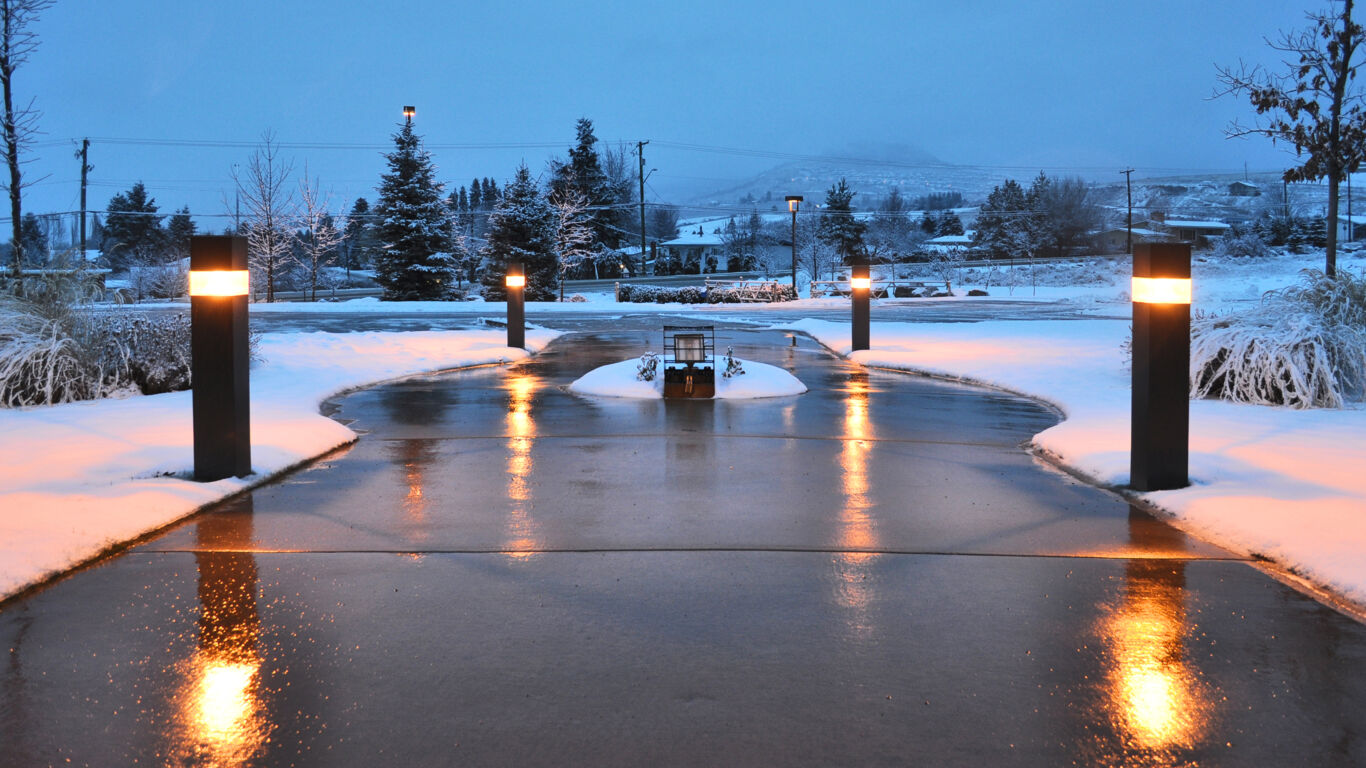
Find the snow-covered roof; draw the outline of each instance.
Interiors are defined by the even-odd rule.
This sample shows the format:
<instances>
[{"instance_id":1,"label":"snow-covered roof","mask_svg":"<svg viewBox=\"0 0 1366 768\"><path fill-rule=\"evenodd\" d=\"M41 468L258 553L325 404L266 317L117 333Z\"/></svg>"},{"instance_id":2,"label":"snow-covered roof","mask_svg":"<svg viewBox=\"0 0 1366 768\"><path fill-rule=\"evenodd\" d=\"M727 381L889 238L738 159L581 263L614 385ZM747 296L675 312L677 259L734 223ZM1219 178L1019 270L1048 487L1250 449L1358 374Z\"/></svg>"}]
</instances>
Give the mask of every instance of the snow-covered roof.
<instances>
[{"instance_id":1,"label":"snow-covered roof","mask_svg":"<svg viewBox=\"0 0 1366 768\"><path fill-rule=\"evenodd\" d=\"M1213 221L1185 220L1167 219L1163 224L1170 228L1190 228L1213 229L1230 229L1232 226L1223 222Z\"/></svg>"},{"instance_id":2,"label":"snow-covered roof","mask_svg":"<svg viewBox=\"0 0 1366 768\"><path fill-rule=\"evenodd\" d=\"M966 246L971 244L972 236L965 234L963 235L944 235L927 240L925 244L938 245L961 245Z\"/></svg>"},{"instance_id":3,"label":"snow-covered roof","mask_svg":"<svg viewBox=\"0 0 1366 768\"><path fill-rule=\"evenodd\" d=\"M704 229L703 233L699 235L696 229L682 232L678 238L661 243L662 246L718 246L722 244L722 235L709 232Z\"/></svg>"},{"instance_id":4,"label":"snow-covered roof","mask_svg":"<svg viewBox=\"0 0 1366 768\"><path fill-rule=\"evenodd\" d=\"M1159 238L1164 238L1171 237L1171 233L1158 231L1150 229L1135 227L1131 232L1136 236ZM1108 229L1103 231L1102 234L1115 233L1125 234L1129 231L1126 227L1122 227Z\"/></svg>"}]
</instances>

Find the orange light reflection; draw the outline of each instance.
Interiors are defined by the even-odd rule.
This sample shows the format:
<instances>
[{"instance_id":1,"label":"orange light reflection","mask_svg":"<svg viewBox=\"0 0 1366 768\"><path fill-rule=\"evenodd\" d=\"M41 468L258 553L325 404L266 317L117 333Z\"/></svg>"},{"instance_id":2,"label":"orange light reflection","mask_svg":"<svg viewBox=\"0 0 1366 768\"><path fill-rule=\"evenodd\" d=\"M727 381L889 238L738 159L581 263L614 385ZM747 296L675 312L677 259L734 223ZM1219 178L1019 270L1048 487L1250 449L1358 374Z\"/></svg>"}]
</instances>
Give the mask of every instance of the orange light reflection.
<instances>
[{"instance_id":1,"label":"orange light reflection","mask_svg":"<svg viewBox=\"0 0 1366 768\"><path fill-rule=\"evenodd\" d=\"M854 610L849 625L858 636L871 633L872 625L867 613L873 597L873 586L869 578L872 565L879 556L875 551L879 544L875 521L871 513L867 459L872 447L873 430L869 417L869 387L867 374L857 373L852 375L845 391L845 410L843 444L839 460L844 500L839 517L839 536L837 545L841 551L835 562L837 576L839 580L837 599L842 606Z\"/></svg>"},{"instance_id":2,"label":"orange light reflection","mask_svg":"<svg viewBox=\"0 0 1366 768\"><path fill-rule=\"evenodd\" d=\"M534 505L531 478L534 468L533 450L536 428L531 413L533 397L541 382L534 376L513 371L509 375L507 388L510 405L506 416L508 495L510 504L507 542L505 546L509 556L515 559L526 559L534 556L541 545L535 534L537 526L531 515Z\"/></svg>"},{"instance_id":3,"label":"orange light reflection","mask_svg":"<svg viewBox=\"0 0 1366 768\"><path fill-rule=\"evenodd\" d=\"M1163 750L1193 747L1204 733L1209 708L1195 672L1185 657L1183 640L1187 629L1184 599L1184 565L1168 560L1136 560L1127 565L1125 590L1121 604L1103 621L1102 632L1109 659L1106 690L1115 720L1126 737L1127 747L1145 750Z\"/></svg>"}]
</instances>

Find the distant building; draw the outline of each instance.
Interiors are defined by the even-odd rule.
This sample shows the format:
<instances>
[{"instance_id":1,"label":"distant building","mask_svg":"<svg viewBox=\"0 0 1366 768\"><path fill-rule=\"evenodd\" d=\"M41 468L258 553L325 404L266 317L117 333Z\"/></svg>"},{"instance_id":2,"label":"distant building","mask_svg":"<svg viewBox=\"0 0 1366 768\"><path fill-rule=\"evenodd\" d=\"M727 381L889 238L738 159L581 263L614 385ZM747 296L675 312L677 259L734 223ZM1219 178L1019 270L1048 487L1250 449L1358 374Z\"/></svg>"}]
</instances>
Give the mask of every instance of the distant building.
<instances>
[{"instance_id":1,"label":"distant building","mask_svg":"<svg viewBox=\"0 0 1366 768\"><path fill-rule=\"evenodd\" d=\"M1183 242L1198 242L1204 239L1223 236L1231 230L1231 225L1223 222L1211 220L1192 220L1168 218L1162 212L1153 212L1150 220L1147 224L1147 228L1153 230L1170 234L1175 240Z\"/></svg>"},{"instance_id":2,"label":"distant building","mask_svg":"<svg viewBox=\"0 0 1366 768\"><path fill-rule=\"evenodd\" d=\"M1228 193L1232 196L1252 197L1261 195L1261 190L1259 186L1243 181L1235 181L1228 186Z\"/></svg>"},{"instance_id":3,"label":"distant building","mask_svg":"<svg viewBox=\"0 0 1366 768\"><path fill-rule=\"evenodd\" d=\"M1338 232L1337 237L1340 242L1353 242L1366 236L1366 216L1353 216L1349 217L1341 213L1338 218Z\"/></svg>"},{"instance_id":4,"label":"distant building","mask_svg":"<svg viewBox=\"0 0 1366 768\"><path fill-rule=\"evenodd\" d=\"M700 226L690 231L684 231L678 238L660 243L660 248L668 251L669 256L679 264L683 273L696 273L716 271L726 271L726 258L724 254L723 237L719 232L708 233ZM714 269L706 268L715 263Z\"/></svg>"},{"instance_id":5,"label":"distant building","mask_svg":"<svg viewBox=\"0 0 1366 768\"><path fill-rule=\"evenodd\" d=\"M1101 253L1126 253L1129 240L1129 230L1123 227L1109 229L1094 233L1092 237L1096 247ZM1132 231L1133 235L1132 240L1133 244L1160 242L1165 242L1174 239L1170 233L1155 230L1136 226Z\"/></svg>"},{"instance_id":6,"label":"distant building","mask_svg":"<svg viewBox=\"0 0 1366 768\"><path fill-rule=\"evenodd\" d=\"M970 231L963 235L944 235L927 240L919 247L922 251L933 254L945 254L962 253L971 247L973 232Z\"/></svg>"}]
</instances>

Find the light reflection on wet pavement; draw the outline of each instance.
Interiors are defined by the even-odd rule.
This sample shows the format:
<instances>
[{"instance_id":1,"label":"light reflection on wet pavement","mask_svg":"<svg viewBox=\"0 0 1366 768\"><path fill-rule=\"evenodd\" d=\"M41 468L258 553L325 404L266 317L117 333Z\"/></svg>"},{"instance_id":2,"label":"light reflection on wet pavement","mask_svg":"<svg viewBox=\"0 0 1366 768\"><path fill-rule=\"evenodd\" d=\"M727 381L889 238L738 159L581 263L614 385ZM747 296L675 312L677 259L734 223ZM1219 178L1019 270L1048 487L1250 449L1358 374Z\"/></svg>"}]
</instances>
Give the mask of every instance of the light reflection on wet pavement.
<instances>
[{"instance_id":1,"label":"light reflection on wet pavement","mask_svg":"<svg viewBox=\"0 0 1366 768\"><path fill-rule=\"evenodd\" d=\"M6 765L455 765L661 764L666 765L1364 765L1366 628L1112 497L1038 465L1017 445L1057 419L1021 398L849 366L802 339L795 348L781 332L723 334L740 356L788 367L813 390L802 396L750 402L653 402L577 398L563 387L583 371L658 346L656 333L617 329L565 339L528 364L422 377L356 393L336 403L334 414L364 434L357 445L0 610L8 661L0 673L0 752Z\"/></svg>"}]
</instances>

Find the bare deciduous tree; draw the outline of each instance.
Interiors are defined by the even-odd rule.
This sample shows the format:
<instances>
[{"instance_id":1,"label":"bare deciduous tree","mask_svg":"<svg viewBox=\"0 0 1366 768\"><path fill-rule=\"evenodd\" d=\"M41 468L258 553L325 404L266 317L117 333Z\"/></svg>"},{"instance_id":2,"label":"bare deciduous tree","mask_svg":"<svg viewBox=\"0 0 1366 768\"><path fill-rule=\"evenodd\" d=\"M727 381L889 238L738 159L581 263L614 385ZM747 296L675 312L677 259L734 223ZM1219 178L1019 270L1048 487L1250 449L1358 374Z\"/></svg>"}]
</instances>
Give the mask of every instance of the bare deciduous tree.
<instances>
[{"instance_id":1,"label":"bare deciduous tree","mask_svg":"<svg viewBox=\"0 0 1366 768\"><path fill-rule=\"evenodd\" d=\"M293 192L285 184L292 170L292 161L285 161L279 155L279 148L275 142L273 132L267 130L262 136L262 144L249 158L244 174L235 167L232 174L243 206L246 210L249 263L256 279L266 281L266 302L273 302L275 280L290 251L290 234L287 227L294 210Z\"/></svg>"},{"instance_id":2,"label":"bare deciduous tree","mask_svg":"<svg viewBox=\"0 0 1366 768\"><path fill-rule=\"evenodd\" d=\"M1273 73L1259 66L1220 67L1217 71L1221 88L1215 95L1246 94L1260 119L1250 126L1234 122L1227 131L1229 136L1261 135L1293 145L1303 164L1284 173L1286 181L1309 181L1327 178L1329 195L1325 275L1336 276L1336 225L1339 206L1339 186L1344 174L1358 171L1366 141L1366 108L1361 91L1352 87L1360 61L1363 28L1351 19L1353 0L1344 0L1341 11L1329 10L1307 14L1310 29L1284 33L1275 40L1266 40L1269 47L1287 56L1285 73Z\"/></svg>"},{"instance_id":3,"label":"bare deciduous tree","mask_svg":"<svg viewBox=\"0 0 1366 768\"><path fill-rule=\"evenodd\" d=\"M21 235L22 210L21 201L22 188L27 185L22 181L20 152L32 143L40 113L34 107L31 99L26 107L16 109L14 105L13 77L16 70L38 46L38 37L31 27L40 13L52 5L53 0L0 0L0 87L3 91L4 107L1 130L9 173L8 183L3 185L9 193L12 228L12 271L17 281L21 274L23 239Z\"/></svg>"},{"instance_id":4,"label":"bare deciduous tree","mask_svg":"<svg viewBox=\"0 0 1366 768\"><path fill-rule=\"evenodd\" d=\"M586 197L577 191L568 190L554 196L550 201L556 216L556 232L555 236L559 278L560 302L564 302L564 283L570 270L595 256L594 243L595 239Z\"/></svg>"},{"instance_id":5,"label":"bare deciduous tree","mask_svg":"<svg viewBox=\"0 0 1366 768\"><path fill-rule=\"evenodd\" d=\"M306 168L299 185L300 203L299 208L300 248L300 262L309 275L310 301L316 301L316 292L321 271L336 261L342 236L328 210L331 202L330 196L319 191L316 178L310 179Z\"/></svg>"}]
</instances>

